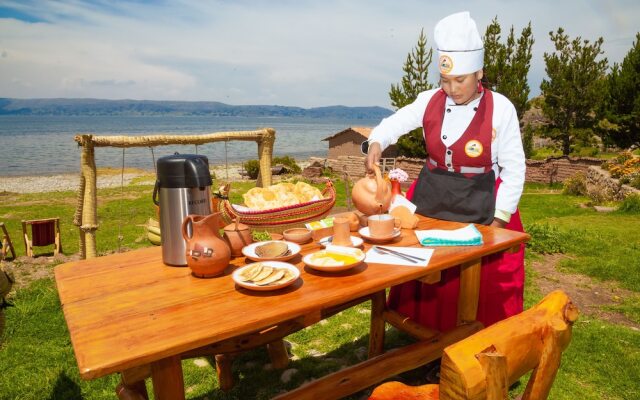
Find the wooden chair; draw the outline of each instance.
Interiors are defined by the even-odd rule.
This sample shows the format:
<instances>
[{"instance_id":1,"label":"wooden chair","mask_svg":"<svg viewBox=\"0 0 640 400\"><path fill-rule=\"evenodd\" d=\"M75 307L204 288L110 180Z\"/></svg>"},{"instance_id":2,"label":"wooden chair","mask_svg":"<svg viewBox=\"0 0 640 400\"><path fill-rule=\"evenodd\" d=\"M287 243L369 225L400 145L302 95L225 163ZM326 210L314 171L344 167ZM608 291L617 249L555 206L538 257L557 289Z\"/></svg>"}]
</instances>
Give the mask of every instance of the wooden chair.
<instances>
[{"instance_id":1,"label":"wooden chair","mask_svg":"<svg viewBox=\"0 0 640 400\"><path fill-rule=\"evenodd\" d=\"M43 246L54 245L54 256L61 252L62 252L60 237L60 227L59 218L54 218L31 220L23 220L22 222L23 236L26 254L29 257L33 257L33 246ZM27 226L31 226L31 238L29 238Z\"/></svg>"},{"instance_id":2,"label":"wooden chair","mask_svg":"<svg viewBox=\"0 0 640 400\"><path fill-rule=\"evenodd\" d=\"M0 260L4 260L7 256L10 250L13 259L16 259L16 254L8 232L3 222L0 222L0 227L2 230L1 244L0 251Z\"/></svg>"},{"instance_id":3,"label":"wooden chair","mask_svg":"<svg viewBox=\"0 0 640 400\"><path fill-rule=\"evenodd\" d=\"M368 400L389 400L412 399L418 400L453 399L508 399L508 387L529 371L533 371L522 398L524 400L538 400L547 398L560 363L561 355L570 343L572 326L579 313L577 308L563 291L558 290L551 293L534 307L517 315L488 327L461 341L445 348L441 364L440 385L409 386L399 382L387 382L377 387Z\"/></svg>"}]
</instances>

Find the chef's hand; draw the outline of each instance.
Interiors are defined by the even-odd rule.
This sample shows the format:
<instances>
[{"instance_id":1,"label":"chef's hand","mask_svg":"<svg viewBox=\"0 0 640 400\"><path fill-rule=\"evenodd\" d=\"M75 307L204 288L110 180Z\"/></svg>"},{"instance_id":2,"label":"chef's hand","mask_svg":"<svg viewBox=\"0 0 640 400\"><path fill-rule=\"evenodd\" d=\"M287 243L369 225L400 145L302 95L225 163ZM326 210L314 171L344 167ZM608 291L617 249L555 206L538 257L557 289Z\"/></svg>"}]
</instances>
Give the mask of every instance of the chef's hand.
<instances>
[{"instance_id":1,"label":"chef's hand","mask_svg":"<svg viewBox=\"0 0 640 400\"><path fill-rule=\"evenodd\" d=\"M494 218L493 222L489 226L501 228L505 228L507 222L504 221L498 218Z\"/></svg>"},{"instance_id":2,"label":"chef's hand","mask_svg":"<svg viewBox=\"0 0 640 400\"><path fill-rule=\"evenodd\" d=\"M375 142L369 144L367 155L365 159L365 166L367 174L373 174L374 172L373 168L379 161L381 157L382 151L379 143Z\"/></svg>"}]
</instances>

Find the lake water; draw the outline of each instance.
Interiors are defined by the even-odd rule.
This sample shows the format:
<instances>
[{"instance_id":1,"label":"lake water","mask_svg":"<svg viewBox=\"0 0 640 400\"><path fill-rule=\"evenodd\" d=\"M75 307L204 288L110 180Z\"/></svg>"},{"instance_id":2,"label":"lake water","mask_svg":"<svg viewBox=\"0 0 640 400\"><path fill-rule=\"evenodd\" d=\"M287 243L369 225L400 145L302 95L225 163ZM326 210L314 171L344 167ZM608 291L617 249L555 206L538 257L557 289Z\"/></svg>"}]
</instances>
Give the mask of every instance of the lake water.
<instances>
[{"instance_id":1,"label":"lake water","mask_svg":"<svg viewBox=\"0 0 640 400\"><path fill-rule=\"evenodd\" d=\"M263 118L196 116L0 116L0 176L47 175L62 173L75 173L79 171L81 149L74 140L74 136L80 133L89 133L99 135L126 135L137 136L155 134L199 134L229 131L252 130L264 127L270 127L276 130L274 156L288 155L297 159L304 159L310 156L326 156L328 142L323 139L351 126L375 126L380 120L317 119L288 117ZM197 146L162 146L154 148L153 157L150 148L129 148L124 151L124 166L153 170L153 159L176 152L205 154L212 165L225 163L225 143L219 142ZM258 158L257 145L253 142L227 142L226 156L229 163ZM96 166L121 168L123 162L123 150L116 148L100 147L95 150Z\"/></svg>"}]
</instances>

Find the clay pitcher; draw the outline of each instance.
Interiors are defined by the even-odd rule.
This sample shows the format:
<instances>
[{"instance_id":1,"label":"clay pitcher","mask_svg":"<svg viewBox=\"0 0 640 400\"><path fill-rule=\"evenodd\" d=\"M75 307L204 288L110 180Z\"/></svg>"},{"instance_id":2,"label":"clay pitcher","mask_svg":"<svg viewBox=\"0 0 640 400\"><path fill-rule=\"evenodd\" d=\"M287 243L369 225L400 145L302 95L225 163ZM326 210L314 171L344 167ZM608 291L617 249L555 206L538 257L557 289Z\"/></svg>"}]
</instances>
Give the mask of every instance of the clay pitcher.
<instances>
[{"instance_id":1,"label":"clay pitcher","mask_svg":"<svg viewBox=\"0 0 640 400\"><path fill-rule=\"evenodd\" d=\"M372 215L384 213L389 209L393 195L391 191L390 184L384 179L378 166L374 165L375 176L366 176L355 183L352 192L352 199L355 206L359 211L366 215Z\"/></svg>"},{"instance_id":2,"label":"clay pitcher","mask_svg":"<svg viewBox=\"0 0 640 400\"><path fill-rule=\"evenodd\" d=\"M230 248L232 257L242 256L242 248L252 243L253 241L249 227L246 225L241 223L239 218L230 224L224 227L224 238L227 242Z\"/></svg>"},{"instance_id":3,"label":"clay pitcher","mask_svg":"<svg viewBox=\"0 0 640 400\"><path fill-rule=\"evenodd\" d=\"M182 235L186 243L186 252L187 266L191 269L194 276L205 278L212 277L222 274L225 269L229 264L231 257L231 252L226 242L220 237L219 228L222 217L222 212L216 212L206 216L190 214L186 216L182 225ZM188 229L191 225L191 236Z\"/></svg>"}]
</instances>

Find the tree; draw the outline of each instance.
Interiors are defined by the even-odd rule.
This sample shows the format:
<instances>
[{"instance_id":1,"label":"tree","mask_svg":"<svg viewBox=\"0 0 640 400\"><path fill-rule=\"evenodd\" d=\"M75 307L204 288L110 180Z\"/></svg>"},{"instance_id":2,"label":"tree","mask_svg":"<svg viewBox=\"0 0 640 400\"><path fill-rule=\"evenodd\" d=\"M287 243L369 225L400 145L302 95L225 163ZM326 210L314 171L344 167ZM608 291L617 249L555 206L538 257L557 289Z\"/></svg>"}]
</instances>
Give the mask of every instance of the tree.
<instances>
[{"instance_id":1,"label":"tree","mask_svg":"<svg viewBox=\"0 0 640 400\"><path fill-rule=\"evenodd\" d=\"M518 117L521 118L528 108L528 98L530 91L527 78L532 56L532 46L534 41L530 22L522 31L520 36L516 41L513 25L505 44L500 42L501 27L496 16L487 27L485 32L484 43L485 52L484 57L484 76L487 87L506 96L515 106Z\"/></svg>"},{"instance_id":2,"label":"tree","mask_svg":"<svg viewBox=\"0 0 640 400\"><path fill-rule=\"evenodd\" d=\"M555 46L554 53L544 53L545 69L548 79L543 79L540 88L545 100L542 109L544 115L551 121L544 135L561 142L563 154L568 155L571 151L571 142L593 134L593 129L596 122L596 112L604 97L605 81L605 73L608 66L607 58L597 59L602 53L601 48L603 41L601 37L592 44L587 40L582 40L579 36L571 41L562 28L558 28L557 33L549 32L550 37Z\"/></svg>"},{"instance_id":3,"label":"tree","mask_svg":"<svg viewBox=\"0 0 640 400\"><path fill-rule=\"evenodd\" d=\"M608 97L604 107L607 120L612 124L609 129L605 129L604 140L612 143L622 148L628 148L632 146L640 147L640 33L636 33L636 39L631 49L625 57L621 65L615 63L607 81L608 85L607 90Z\"/></svg>"},{"instance_id":4,"label":"tree","mask_svg":"<svg viewBox=\"0 0 640 400\"><path fill-rule=\"evenodd\" d=\"M405 74L402 78L401 84L392 85L389 94L391 100L391 104L396 110L412 103L417 97L419 93L433 88L432 84L428 83L428 68L431 63L433 50L426 51L426 45L427 41L423 30L421 30L417 45L407 56L403 69ZM399 154L410 157L426 158L426 154L422 128L418 128L405 135L401 136L397 143Z\"/></svg>"}]
</instances>

